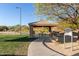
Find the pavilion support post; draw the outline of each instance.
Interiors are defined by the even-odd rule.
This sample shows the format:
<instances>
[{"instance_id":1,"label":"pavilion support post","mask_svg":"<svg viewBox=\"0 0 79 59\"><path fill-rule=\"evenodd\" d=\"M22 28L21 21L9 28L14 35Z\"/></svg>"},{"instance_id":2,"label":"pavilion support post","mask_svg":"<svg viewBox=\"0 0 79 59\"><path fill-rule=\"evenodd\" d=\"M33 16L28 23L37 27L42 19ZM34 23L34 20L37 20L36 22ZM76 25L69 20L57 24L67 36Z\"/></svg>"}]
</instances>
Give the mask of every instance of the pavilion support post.
<instances>
[{"instance_id":1,"label":"pavilion support post","mask_svg":"<svg viewBox=\"0 0 79 59\"><path fill-rule=\"evenodd\" d=\"M51 32L51 27L49 27L49 32Z\"/></svg>"},{"instance_id":2,"label":"pavilion support post","mask_svg":"<svg viewBox=\"0 0 79 59\"><path fill-rule=\"evenodd\" d=\"M30 32L30 37L33 37L33 26L30 25L29 28L30 26L29 34Z\"/></svg>"},{"instance_id":3,"label":"pavilion support post","mask_svg":"<svg viewBox=\"0 0 79 59\"><path fill-rule=\"evenodd\" d=\"M49 32L53 32L51 30L51 27L49 27Z\"/></svg>"},{"instance_id":4,"label":"pavilion support post","mask_svg":"<svg viewBox=\"0 0 79 59\"><path fill-rule=\"evenodd\" d=\"M51 36L51 31L52 33L51 27L49 27L49 34L50 32L49 36Z\"/></svg>"}]
</instances>

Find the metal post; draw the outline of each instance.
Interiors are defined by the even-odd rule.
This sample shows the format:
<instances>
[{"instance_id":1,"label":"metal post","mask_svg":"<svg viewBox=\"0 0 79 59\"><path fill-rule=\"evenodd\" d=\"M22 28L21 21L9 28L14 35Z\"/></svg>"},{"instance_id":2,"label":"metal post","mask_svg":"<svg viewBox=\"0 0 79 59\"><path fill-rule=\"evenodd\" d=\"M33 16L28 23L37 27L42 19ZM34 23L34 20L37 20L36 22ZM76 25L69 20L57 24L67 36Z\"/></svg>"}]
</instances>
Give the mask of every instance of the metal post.
<instances>
[{"instance_id":1,"label":"metal post","mask_svg":"<svg viewBox=\"0 0 79 59\"><path fill-rule=\"evenodd\" d=\"M21 7L20 10L20 36L22 34L21 31Z\"/></svg>"},{"instance_id":2,"label":"metal post","mask_svg":"<svg viewBox=\"0 0 79 59\"><path fill-rule=\"evenodd\" d=\"M65 34L64 36L64 49L65 47Z\"/></svg>"},{"instance_id":3,"label":"metal post","mask_svg":"<svg viewBox=\"0 0 79 59\"><path fill-rule=\"evenodd\" d=\"M71 36L71 51L73 51L73 36Z\"/></svg>"},{"instance_id":4,"label":"metal post","mask_svg":"<svg viewBox=\"0 0 79 59\"><path fill-rule=\"evenodd\" d=\"M18 10L19 8L20 14L20 36L22 34L21 31L21 24L22 20L21 22L22 19L21 15L22 17L21 8L20 7L16 7Z\"/></svg>"}]
</instances>

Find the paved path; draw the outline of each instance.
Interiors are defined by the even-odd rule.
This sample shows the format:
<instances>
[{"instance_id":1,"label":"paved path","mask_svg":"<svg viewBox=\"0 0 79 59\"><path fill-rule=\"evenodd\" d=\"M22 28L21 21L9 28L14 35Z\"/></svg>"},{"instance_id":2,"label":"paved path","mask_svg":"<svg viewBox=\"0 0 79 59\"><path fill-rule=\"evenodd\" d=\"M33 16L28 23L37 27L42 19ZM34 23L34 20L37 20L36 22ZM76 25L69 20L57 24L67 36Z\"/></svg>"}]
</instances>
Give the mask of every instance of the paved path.
<instances>
[{"instance_id":1,"label":"paved path","mask_svg":"<svg viewBox=\"0 0 79 59\"><path fill-rule=\"evenodd\" d=\"M29 45L28 52L28 56L62 56L62 55L57 53L53 51L52 51L46 47L44 46L42 42L43 42L43 39L40 40L38 39L34 41Z\"/></svg>"}]
</instances>

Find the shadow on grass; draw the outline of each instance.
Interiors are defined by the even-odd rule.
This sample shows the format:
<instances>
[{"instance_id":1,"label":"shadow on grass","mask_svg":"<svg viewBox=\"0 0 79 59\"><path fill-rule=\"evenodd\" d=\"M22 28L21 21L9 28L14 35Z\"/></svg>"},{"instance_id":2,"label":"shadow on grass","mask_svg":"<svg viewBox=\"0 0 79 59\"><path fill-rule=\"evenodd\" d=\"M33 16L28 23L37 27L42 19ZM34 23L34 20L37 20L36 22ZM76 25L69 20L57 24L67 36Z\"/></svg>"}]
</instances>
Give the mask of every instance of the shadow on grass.
<instances>
[{"instance_id":1,"label":"shadow on grass","mask_svg":"<svg viewBox=\"0 0 79 59\"><path fill-rule=\"evenodd\" d=\"M26 55L20 55L8 54L0 54L0 56L28 56Z\"/></svg>"},{"instance_id":2,"label":"shadow on grass","mask_svg":"<svg viewBox=\"0 0 79 59\"><path fill-rule=\"evenodd\" d=\"M13 54L11 54L13 55L9 54L0 54L0 56L18 56Z\"/></svg>"},{"instance_id":3,"label":"shadow on grass","mask_svg":"<svg viewBox=\"0 0 79 59\"><path fill-rule=\"evenodd\" d=\"M25 37L21 37L19 38L8 40L4 40L4 42L31 42L36 39L38 38L33 38Z\"/></svg>"}]
</instances>

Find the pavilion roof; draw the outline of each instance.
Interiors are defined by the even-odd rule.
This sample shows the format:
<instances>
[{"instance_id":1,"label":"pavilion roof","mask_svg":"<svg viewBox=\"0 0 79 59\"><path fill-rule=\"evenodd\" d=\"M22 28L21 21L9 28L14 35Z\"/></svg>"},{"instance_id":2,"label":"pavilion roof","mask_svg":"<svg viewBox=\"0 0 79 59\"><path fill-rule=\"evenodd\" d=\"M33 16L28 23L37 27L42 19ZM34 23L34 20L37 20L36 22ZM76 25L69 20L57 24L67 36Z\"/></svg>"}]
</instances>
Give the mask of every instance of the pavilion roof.
<instances>
[{"instance_id":1,"label":"pavilion roof","mask_svg":"<svg viewBox=\"0 0 79 59\"><path fill-rule=\"evenodd\" d=\"M51 23L47 20L40 20L40 21L29 23L29 25L34 26L52 26L53 27L57 25L58 24Z\"/></svg>"}]
</instances>

